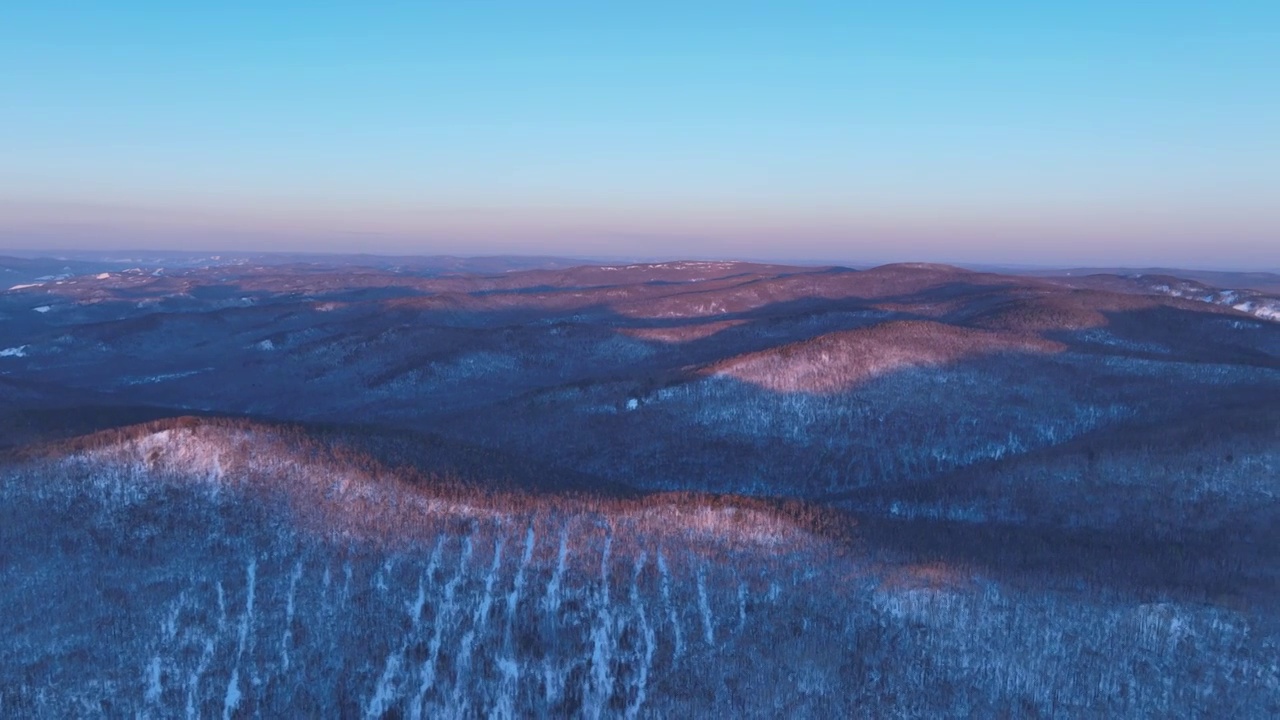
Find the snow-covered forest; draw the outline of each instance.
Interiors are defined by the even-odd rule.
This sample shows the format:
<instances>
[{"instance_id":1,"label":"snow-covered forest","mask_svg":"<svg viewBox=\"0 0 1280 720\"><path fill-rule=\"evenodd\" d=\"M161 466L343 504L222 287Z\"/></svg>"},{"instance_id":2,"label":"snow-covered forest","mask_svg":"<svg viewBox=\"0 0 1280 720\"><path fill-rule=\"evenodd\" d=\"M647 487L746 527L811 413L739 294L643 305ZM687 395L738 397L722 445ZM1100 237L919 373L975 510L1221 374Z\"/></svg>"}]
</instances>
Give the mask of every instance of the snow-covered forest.
<instances>
[{"instance_id":1,"label":"snow-covered forest","mask_svg":"<svg viewBox=\"0 0 1280 720\"><path fill-rule=\"evenodd\" d=\"M1259 311L1266 293L1204 289L1148 276L1021 277L918 264L859 270L697 262L459 273L427 263L364 266L205 261L170 268L75 265L65 274L25 269L0 305L0 717L1275 717L1280 708L1280 325Z\"/></svg>"}]
</instances>

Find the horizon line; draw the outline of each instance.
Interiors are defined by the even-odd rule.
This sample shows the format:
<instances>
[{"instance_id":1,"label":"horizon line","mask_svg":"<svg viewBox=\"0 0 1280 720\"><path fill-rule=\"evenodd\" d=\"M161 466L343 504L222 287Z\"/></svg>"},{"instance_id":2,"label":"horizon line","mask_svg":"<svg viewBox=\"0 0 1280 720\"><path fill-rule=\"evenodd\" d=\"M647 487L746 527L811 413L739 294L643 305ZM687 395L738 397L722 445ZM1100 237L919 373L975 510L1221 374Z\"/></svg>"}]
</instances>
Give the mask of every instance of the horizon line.
<instances>
[{"instance_id":1,"label":"horizon line","mask_svg":"<svg viewBox=\"0 0 1280 720\"><path fill-rule=\"evenodd\" d=\"M586 266L598 263L654 264L670 262L736 262L752 264L809 267L837 266L862 269L901 264L945 265L963 269L993 272L1048 271L1115 270L1138 271L1183 271L1280 274L1280 267L1244 268L1237 266L1191 266L1175 264L1073 263L1024 263L997 261L953 261L926 259L904 259L879 262L846 258L823 258L807 257L773 258L731 255L574 255L527 253L480 252L474 253L404 253L326 250L255 250L199 249L191 250L124 247L111 249L65 248L43 249L16 247L0 247L0 255L28 259L72 260L76 255L106 260L108 255L142 253L159 255L180 256L300 257L407 259L451 258L456 259L538 259L579 262Z\"/></svg>"}]
</instances>

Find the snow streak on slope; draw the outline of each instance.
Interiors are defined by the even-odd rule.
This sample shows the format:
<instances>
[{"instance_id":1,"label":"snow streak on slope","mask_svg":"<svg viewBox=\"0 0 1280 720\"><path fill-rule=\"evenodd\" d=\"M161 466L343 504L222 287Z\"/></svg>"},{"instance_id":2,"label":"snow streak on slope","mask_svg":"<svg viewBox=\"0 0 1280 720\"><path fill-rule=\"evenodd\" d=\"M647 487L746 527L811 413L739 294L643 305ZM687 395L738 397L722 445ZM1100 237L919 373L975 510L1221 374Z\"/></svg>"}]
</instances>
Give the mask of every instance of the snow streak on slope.
<instances>
[{"instance_id":1,"label":"snow streak on slope","mask_svg":"<svg viewBox=\"0 0 1280 720\"><path fill-rule=\"evenodd\" d=\"M656 678L669 683L677 669L670 628L650 624L648 607L660 605L658 578L644 572L651 549L628 559L614 555L609 543L590 555L599 562L596 572L570 568L557 573L559 559L534 552L514 554L501 549L533 537L518 528L495 528L477 535L440 540L429 555L405 555L386 576L369 563L359 563L352 580L357 600L346 597L337 585L298 585L293 578L320 575L324 554L303 550L272 558L270 576L251 560L241 585L220 602L243 609L238 621L223 621L219 596L206 573L197 573L166 611L176 631L162 631L153 639L138 691L159 717L175 704L199 715L212 706L221 717L263 713L272 703L271 688L295 687L300 674L324 667L325 648L358 647L384 660L343 680L364 688L361 717L525 717L538 710L595 717L642 714ZM736 595L710 592L705 577L719 572L702 561L675 569L666 589L672 612L706 616L735 612ZM306 631L286 659L275 644L253 643L253 636L276 635L301 621ZM740 628L699 644L697 653L728 652L746 637ZM563 535L573 546L598 539L593 528L568 524ZM555 603L521 592L527 583L545 584ZM299 693L324 694L326 687L298 688ZM497 598L515 599L510 608L501 608ZM764 608L782 599L757 598Z\"/></svg>"}]
</instances>

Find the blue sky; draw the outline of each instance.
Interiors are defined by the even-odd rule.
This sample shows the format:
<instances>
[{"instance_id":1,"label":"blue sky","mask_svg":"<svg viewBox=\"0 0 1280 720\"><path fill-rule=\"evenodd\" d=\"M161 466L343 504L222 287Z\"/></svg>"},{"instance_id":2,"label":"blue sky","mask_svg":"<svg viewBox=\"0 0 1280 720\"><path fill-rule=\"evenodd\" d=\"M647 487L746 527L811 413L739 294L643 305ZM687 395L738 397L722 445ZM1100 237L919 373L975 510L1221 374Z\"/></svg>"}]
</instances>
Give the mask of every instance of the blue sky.
<instances>
[{"instance_id":1,"label":"blue sky","mask_svg":"<svg viewBox=\"0 0 1280 720\"><path fill-rule=\"evenodd\" d=\"M876 3L838 2L570 2L244 3L54 2L7 4L0 39L0 247L116 247L683 256L1044 263L1188 264L1219 267L1280 267L1280 4L1272 2Z\"/></svg>"}]
</instances>

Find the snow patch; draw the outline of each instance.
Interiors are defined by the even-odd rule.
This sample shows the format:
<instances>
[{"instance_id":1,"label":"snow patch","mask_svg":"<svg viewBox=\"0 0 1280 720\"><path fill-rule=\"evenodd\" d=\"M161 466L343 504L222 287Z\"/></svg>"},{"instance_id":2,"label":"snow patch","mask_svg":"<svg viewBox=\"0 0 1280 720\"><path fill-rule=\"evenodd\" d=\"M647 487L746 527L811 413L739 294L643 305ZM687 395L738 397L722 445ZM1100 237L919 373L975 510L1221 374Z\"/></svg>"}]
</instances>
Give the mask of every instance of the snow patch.
<instances>
[{"instance_id":1,"label":"snow patch","mask_svg":"<svg viewBox=\"0 0 1280 720\"><path fill-rule=\"evenodd\" d=\"M297 591L297 585L303 574L303 564L300 559L295 565L291 578L286 603L285 628L281 643L281 654L282 664L285 670L289 669L290 663L289 648L292 638L292 629L295 610L295 599Z\"/></svg>"},{"instance_id":2,"label":"snow patch","mask_svg":"<svg viewBox=\"0 0 1280 720\"><path fill-rule=\"evenodd\" d=\"M242 695L239 689L239 668L234 668L224 696L223 711L223 720L230 720L234 712L239 705Z\"/></svg>"},{"instance_id":3,"label":"snow patch","mask_svg":"<svg viewBox=\"0 0 1280 720\"><path fill-rule=\"evenodd\" d=\"M0 357L25 357L26 353L27 345L0 350Z\"/></svg>"},{"instance_id":4,"label":"snow patch","mask_svg":"<svg viewBox=\"0 0 1280 720\"><path fill-rule=\"evenodd\" d=\"M34 311L40 313L48 313L52 309L51 306L45 305L46 306L41 306L33 308Z\"/></svg>"},{"instance_id":5,"label":"snow patch","mask_svg":"<svg viewBox=\"0 0 1280 720\"><path fill-rule=\"evenodd\" d=\"M111 278L111 274L106 272L97 275L95 279L102 280Z\"/></svg>"},{"instance_id":6,"label":"snow patch","mask_svg":"<svg viewBox=\"0 0 1280 720\"><path fill-rule=\"evenodd\" d=\"M389 711L396 697L395 695L394 680L399 673L404 660L402 647L401 651L395 652L388 656L383 672L379 679L373 696L370 700L365 711L365 718L381 718Z\"/></svg>"},{"instance_id":7,"label":"snow patch","mask_svg":"<svg viewBox=\"0 0 1280 720\"><path fill-rule=\"evenodd\" d=\"M683 642L682 631L676 609L672 601L671 581L670 574L663 552L660 548L657 553L657 564L660 576L660 589L662 604L667 613L673 628L674 640L673 659L678 661L683 653Z\"/></svg>"},{"instance_id":8,"label":"snow patch","mask_svg":"<svg viewBox=\"0 0 1280 720\"><path fill-rule=\"evenodd\" d=\"M697 583L698 605L702 620L704 639L707 645L714 647L714 629L713 616L711 611L705 577L705 568L700 568L697 575Z\"/></svg>"},{"instance_id":9,"label":"snow patch","mask_svg":"<svg viewBox=\"0 0 1280 720\"><path fill-rule=\"evenodd\" d=\"M32 283L28 284L21 284L15 285L9 288L10 291L13 291L43 286L43 283Z\"/></svg>"},{"instance_id":10,"label":"snow patch","mask_svg":"<svg viewBox=\"0 0 1280 720\"><path fill-rule=\"evenodd\" d=\"M188 377L206 372L213 368L205 368L206 369L161 374L150 376L130 378L124 380L123 384L130 386L163 382Z\"/></svg>"},{"instance_id":11,"label":"snow patch","mask_svg":"<svg viewBox=\"0 0 1280 720\"><path fill-rule=\"evenodd\" d=\"M161 658L157 656L152 659L148 669L148 685L145 698L147 703L154 703L158 702L163 691L162 680L162 671Z\"/></svg>"},{"instance_id":12,"label":"snow patch","mask_svg":"<svg viewBox=\"0 0 1280 720\"><path fill-rule=\"evenodd\" d=\"M1221 290L1205 293L1203 287L1172 287L1166 284L1153 285L1151 290L1171 296L1224 306L1270 321L1280 321L1280 300L1244 290Z\"/></svg>"}]
</instances>

